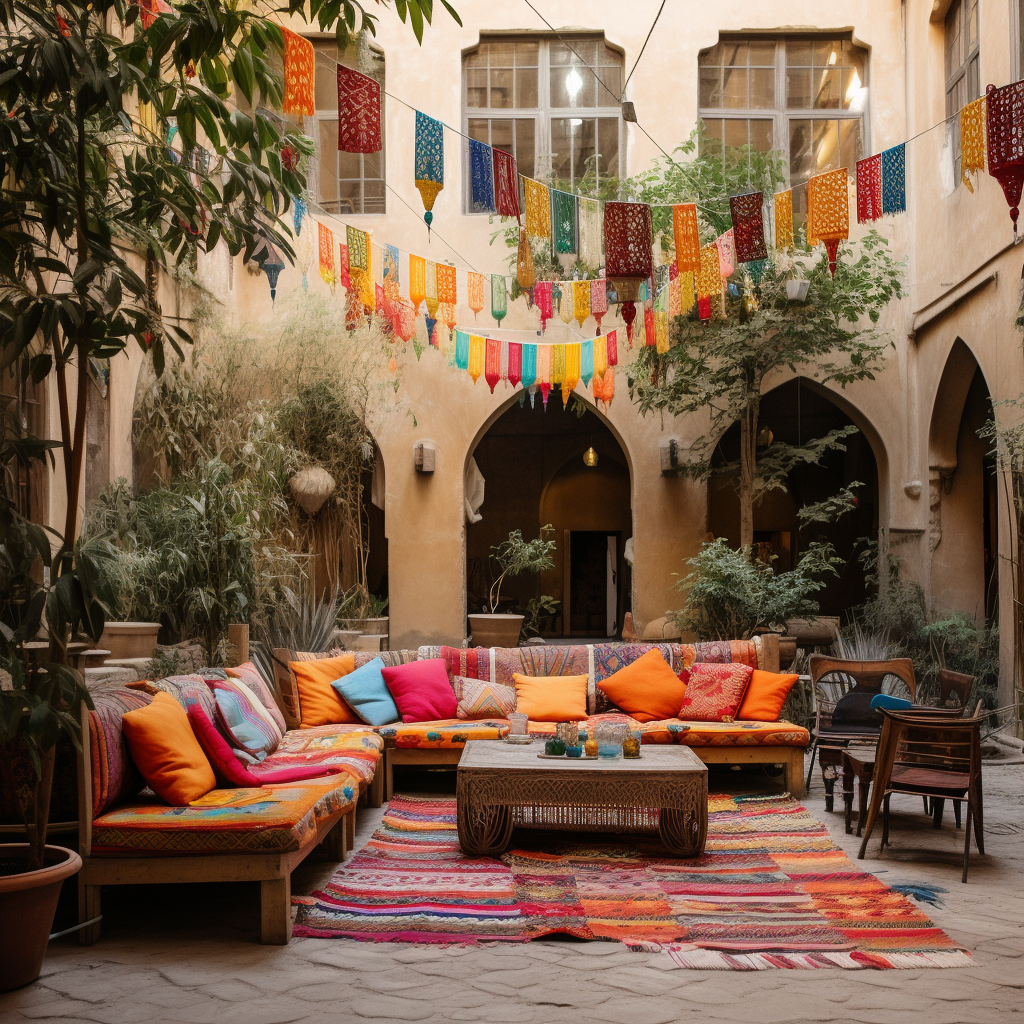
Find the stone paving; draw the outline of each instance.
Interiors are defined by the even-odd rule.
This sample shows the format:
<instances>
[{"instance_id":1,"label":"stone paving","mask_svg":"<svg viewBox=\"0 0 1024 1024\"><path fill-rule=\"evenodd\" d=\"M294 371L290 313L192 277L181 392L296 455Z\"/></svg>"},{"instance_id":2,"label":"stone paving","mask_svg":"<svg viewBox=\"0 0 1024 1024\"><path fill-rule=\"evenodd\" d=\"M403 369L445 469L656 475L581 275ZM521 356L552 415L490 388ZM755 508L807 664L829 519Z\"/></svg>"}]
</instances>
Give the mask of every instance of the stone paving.
<instances>
[{"instance_id":1,"label":"stone paving","mask_svg":"<svg viewBox=\"0 0 1024 1024\"><path fill-rule=\"evenodd\" d=\"M949 819L937 833L909 801L893 817L893 849L879 859L877 832L863 865L889 883L925 882L946 888L943 907L929 909L933 920L975 955L976 965L965 969L894 971L807 971L723 972L678 970L664 955L632 953L616 943L545 940L524 944L471 947L363 943L343 940L294 939L288 947L262 947L258 942L258 889L251 885L132 887L107 892L104 903L104 937L94 947L80 947L71 939L54 941L37 984L0 998L2 1024L27 1021L169 1024L276 1024L330 1021L456 1021L537 1024L590 1021L618 1024L667 1024L671 1022L869 1022L883 1024L984 1024L1024 1018L1024 765L985 764L986 857L973 855L968 884L959 883L963 838ZM841 813L826 814L819 777L805 802L853 857L859 841L845 834ZM309 891L330 873L329 864L306 865L294 878L295 892ZM755 775L713 775L712 788L753 791ZM380 811L362 812L356 843L364 843L379 820Z\"/></svg>"}]
</instances>

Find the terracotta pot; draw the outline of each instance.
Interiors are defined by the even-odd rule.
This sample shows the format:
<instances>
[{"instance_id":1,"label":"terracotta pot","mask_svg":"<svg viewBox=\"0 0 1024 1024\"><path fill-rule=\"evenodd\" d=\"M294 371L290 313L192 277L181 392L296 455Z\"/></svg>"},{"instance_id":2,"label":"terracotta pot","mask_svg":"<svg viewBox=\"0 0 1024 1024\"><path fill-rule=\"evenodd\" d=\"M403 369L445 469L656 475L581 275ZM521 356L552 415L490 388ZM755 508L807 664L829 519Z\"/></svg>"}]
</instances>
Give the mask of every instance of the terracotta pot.
<instances>
[{"instance_id":1,"label":"terracotta pot","mask_svg":"<svg viewBox=\"0 0 1024 1024\"><path fill-rule=\"evenodd\" d=\"M80 856L72 850L57 846L45 846L45 867L34 871L17 870L13 875L2 872L26 864L29 845L20 844L0 844L0 991L9 991L31 983L39 976L63 881L77 873L83 864Z\"/></svg>"},{"instance_id":2,"label":"terracotta pot","mask_svg":"<svg viewBox=\"0 0 1024 1024\"><path fill-rule=\"evenodd\" d=\"M524 616L513 614L472 614L468 616L473 645L483 647L499 647L510 648L518 646Z\"/></svg>"},{"instance_id":3,"label":"terracotta pot","mask_svg":"<svg viewBox=\"0 0 1024 1024\"><path fill-rule=\"evenodd\" d=\"M342 629L359 633L375 635L386 635L388 631L389 616L356 619L345 619L340 621Z\"/></svg>"},{"instance_id":4,"label":"terracotta pot","mask_svg":"<svg viewBox=\"0 0 1024 1024\"><path fill-rule=\"evenodd\" d=\"M106 622L99 644L100 648L110 651L109 659L152 658L156 647L160 624L143 622Z\"/></svg>"}]
</instances>

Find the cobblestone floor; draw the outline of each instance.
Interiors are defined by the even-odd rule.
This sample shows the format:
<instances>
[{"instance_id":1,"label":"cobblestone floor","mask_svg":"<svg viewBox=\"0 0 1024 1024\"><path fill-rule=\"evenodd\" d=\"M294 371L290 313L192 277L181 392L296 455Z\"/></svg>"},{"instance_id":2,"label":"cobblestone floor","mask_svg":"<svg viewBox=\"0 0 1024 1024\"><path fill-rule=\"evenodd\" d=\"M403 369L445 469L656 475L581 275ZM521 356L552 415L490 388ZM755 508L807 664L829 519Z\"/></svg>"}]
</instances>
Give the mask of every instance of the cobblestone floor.
<instances>
[{"instance_id":1,"label":"cobblestone floor","mask_svg":"<svg viewBox=\"0 0 1024 1024\"><path fill-rule=\"evenodd\" d=\"M894 814L893 850L880 859L875 838L864 866L888 883L925 882L945 887L944 906L930 910L933 919L976 957L975 967L951 970L706 972L675 969L664 955L632 953L615 943L544 940L521 945L467 947L363 943L340 940L294 939L288 947L262 947L258 942L258 889L251 885L132 887L107 892L104 903L104 937L93 947L81 948L71 939L54 941L37 984L0 998L0 1021L221 1024L347 1021L596 1022L659 1024L670 1022L878 1022L884 1024L968 1024L1024 1020L1024 765L985 765L986 856L973 856L969 883L959 883L962 836L948 822L936 833L921 813ZM845 835L841 813L825 813L820 778L805 801L846 851L855 856L857 839ZM328 866L314 863L295 874L294 891L308 892L329 872ZM712 788L754 790L753 777L713 777ZM380 811L361 813L357 843L365 842L378 822Z\"/></svg>"}]
</instances>

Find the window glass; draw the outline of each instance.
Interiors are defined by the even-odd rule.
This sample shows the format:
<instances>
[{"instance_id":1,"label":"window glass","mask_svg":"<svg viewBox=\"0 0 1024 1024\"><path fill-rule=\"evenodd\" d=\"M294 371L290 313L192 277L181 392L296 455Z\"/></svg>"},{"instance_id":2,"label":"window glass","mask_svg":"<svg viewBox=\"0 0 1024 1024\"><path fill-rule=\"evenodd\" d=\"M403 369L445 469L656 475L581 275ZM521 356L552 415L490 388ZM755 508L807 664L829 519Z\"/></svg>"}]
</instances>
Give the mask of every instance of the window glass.
<instances>
[{"instance_id":1,"label":"window glass","mask_svg":"<svg viewBox=\"0 0 1024 1024\"><path fill-rule=\"evenodd\" d=\"M945 105L947 118L953 118L963 106L980 96L980 61L978 45L978 0L954 0L947 13L944 26L945 38ZM954 181L959 183L961 179L961 157L959 133L951 121L948 127L951 153L954 165Z\"/></svg>"}]
</instances>

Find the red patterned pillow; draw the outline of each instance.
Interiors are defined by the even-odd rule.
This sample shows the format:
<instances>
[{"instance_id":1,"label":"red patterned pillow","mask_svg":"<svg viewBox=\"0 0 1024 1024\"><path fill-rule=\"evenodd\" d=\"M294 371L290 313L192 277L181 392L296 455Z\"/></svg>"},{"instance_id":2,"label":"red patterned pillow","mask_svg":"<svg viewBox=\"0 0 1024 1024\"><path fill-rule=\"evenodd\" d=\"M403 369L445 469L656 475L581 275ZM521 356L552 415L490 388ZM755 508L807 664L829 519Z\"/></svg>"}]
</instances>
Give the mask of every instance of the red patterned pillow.
<instances>
[{"instance_id":1,"label":"red patterned pillow","mask_svg":"<svg viewBox=\"0 0 1024 1024\"><path fill-rule=\"evenodd\" d=\"M457 717L464 720L503 719L516 710L516 691L514 687L455 675L453 682L454 689L458 703L457 708Z\"/></svg>"},{"instance_id":2,"label":"red patterned pillow","mask_svg":"<svg viewBox=\"0 0 1024 1024\"><path fill-rule=\"evenodd\" d=\"M753 671L750 666L736 663L722 664L696 663L689 669L689 679L678 717L684 721L716 721L731 722L735 719Z\"/></svg>"}]
</instances>

